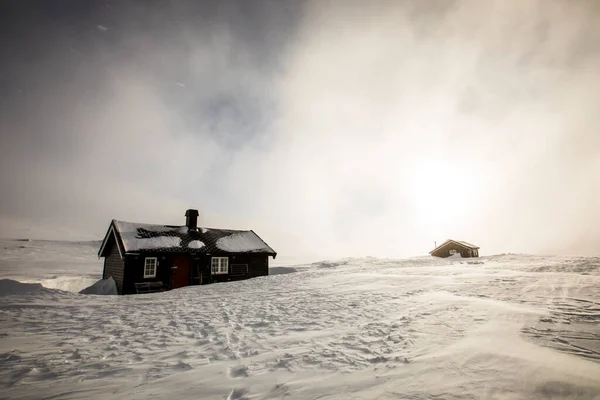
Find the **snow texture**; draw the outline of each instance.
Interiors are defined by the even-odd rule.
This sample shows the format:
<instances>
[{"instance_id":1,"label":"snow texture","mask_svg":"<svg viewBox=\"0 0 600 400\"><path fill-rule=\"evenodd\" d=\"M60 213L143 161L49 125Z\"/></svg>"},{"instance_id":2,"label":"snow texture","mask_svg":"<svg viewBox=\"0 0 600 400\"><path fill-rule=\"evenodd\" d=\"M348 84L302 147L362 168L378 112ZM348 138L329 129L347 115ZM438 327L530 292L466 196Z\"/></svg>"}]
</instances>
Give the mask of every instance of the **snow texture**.
<instances>
[{"instance_id":1,"label":"snow texture","mask_svg":"<svg viewBox=\"0 0 600 400\"><path fill-rule=\"evenodd\" d=\"M92 285L84 289L79 292L80 294L101 295L118 295L116 284L113 278L109 277L108 279L102 279L98 281Z\"/></svg>"},{"instance_id":2,"label":"snow texture","mask_svg":"<svg viewBox=\"0 0 600 400\"><path fill-rule=\"evenodd\" d=\"M162 225L140 224L121 221L115 221L123 242L126 252L138 251L142 249L170 248L179 247L181 243L181 239L179 237L169 236L160 236L148 238L138 238L138 228L142 228L151 232L161 232L178 231L184 228L187 233L187 227L168 228Z\"/></svg>"},{"instance_id":3,"label":"snow texture","mask_svg":"<svg viewBox=\"0 0 600 400\"><path fill-rule=\"evenodd\" d=\"M38 282L48 278L46 266L67 276L87 275L91 261L85 262L85 253L102 271L92 248L83 243L77 245L34 241L25 249L15 249L16 242L2 241L0 248L0 288L11 293L0 297L0 390L5 398L145 399L149 398L266 399L598 399L600 391L600 258L550 257L509 254L481 257L473 264L470 259L442 259L429 256L398 260L372 258L333 260L300 265L285 264L298 272L136 296L89 296L19 284L7 270ZM77 263L70 263L74 254L82 257Z\"/></svg>"},{"instance_id":4,"label":"snow texture","mask_svg":"<svg viewBox=\"0 0 600 400\"><path fill-rule=\"evenodd\" d=\"M64 241L16 241L0 239L0 279L5 278L13 279L25 283L41 283L44 287L77 293L81 290L91 285L102 277L103 260L98 259L97 254L101 241L74 242Z\"/></svg>"},{"instance_id":5,"label":"snow texture","mask_svg":"<svg viewBox=\"0 0 600 400\"><path fill-rule=\"evenodd\" d=\"M188 232L187 226L175 227L160 225L133 223L115 220L114 222L121 236L126 252L133 252L141 250L177 248L181 245L181 239L173 234L183 234ZM231 252L272 252L273 250L267 245L252 231L239 231L217 240L216 245L220 250ZM165 235L149 238L140 238L138 230L140 228L148 232L159 233L163 233ZM201 249L205 245L202 241L196 240L189 243L189 248ZM210 230L206 228L198 228L203 234Z\"/></svg>"},{"instance_id":6,"label":"snow texture","mask_svg":"<svg viewBox=\"0 0 600 400\"><path fill-rule=\"evenodd\" d=\"M3 296L19 294L40 292L44 291L43 286L39 283L21 283L21 282L9 279L2 279L0 282L0 296Z\"/></svg>"},{"instance_id":7,"label":"snow texture","mask_svg":"<svg viewBox=\"0 0 600 400\"><path fill-rule=\"evenodd\" d=\"M215 245L221 250L229 252L268 252L272 251L253 231L246 231L244 232L238 232L228 236L218 239Z\"/></svg>"},{"instance_id":8,"label":"snow texture","mask_svg":"<svg viewBox=\"0 0 600 400\"><path fill-rule=\"evenodd\" d=\"M278 267L273 267L269 268L269 275L273 275L286 274L298 272L295 268L291 267L286 267L280 266Z\"/></svg>"},{"instance_id":9,"label":"snow texture","mask_svg":"<svg viewBox=\"0 0 600 400\"><path fill-rule=\"evenodd\" d=\"M159 237L145 238L132 240L128 240L126 247L127 251L137 251L143 249L168 248L172 248L179 247L181 242L181 238L166 236L157 236Z\"/></svg>"},{"instance_id":10,"label":"snow texture","mask_svg":"<svg viewBox=\"0 0 600 400\"><path fill-rule=\"evenodd\" d=\"M191 248L198 249L204 247L204 243L203 242L198 240L193 240L195 241L191 241L188 246Z\"/></svg>"},{"instance_id":11,"label":"snow texture","mask_svg":"<svg viewBox=\"0 0 600 400\"><path fill-rule=\"evenodd\" d=\"M445 258L449 260L458 259L463 259L462 254L457 252L457 253L451 255L447 257Z\"/></svg>"}]
</instances>

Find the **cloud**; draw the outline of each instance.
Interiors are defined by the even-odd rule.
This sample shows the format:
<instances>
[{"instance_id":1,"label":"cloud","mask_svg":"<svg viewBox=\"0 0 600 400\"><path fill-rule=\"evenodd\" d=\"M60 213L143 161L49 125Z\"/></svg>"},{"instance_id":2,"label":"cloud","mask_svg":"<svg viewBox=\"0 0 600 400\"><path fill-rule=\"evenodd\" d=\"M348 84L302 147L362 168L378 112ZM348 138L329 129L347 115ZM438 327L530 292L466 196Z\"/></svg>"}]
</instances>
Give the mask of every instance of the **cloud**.
<instances>
[{"instance_id":1,"label":"cloud","mask_svg":"<svg viewBox=\"0 0 600 400\"><path fill-rule=\"evenodd\" d=\"M530 2L520 5L503 2L455 2L425 9L410 2L311 2L295 43L288 47L286 74L282 77L279 90L283 113L275 125L280 133L271 162L281 166L270 210L282 204L278 221L287 221L306 236L338 253L408 255L427 251L433 242L454 236L479 243L487 252L512 251L598 254L595 248L581 245L580 239L591 234L586 219L598 212L597 205L582 207L583 198L598 199L600 187L593 177L598 176L599 136L591 133L599 118L594 109L599 97L598 14L590 11L591 3L572 7L564 2ZM566 154L586 152L582 163Z\"/></svg>"},{"instance_id":2,"label":"cloud","mask_svg":"<svg viewBox=\"0 0 600 400\"><path fill-rule=\"evenodd\" d=\"M265 0L248 9L243 3L219 2L220 7L173 1L158 9L134 4L108 7L95 17L81 42L67 44L78 51L60 50L70 32L44 25L55 43L35 69L35 87L21 74L15 75L13 97L2 116L7 134L2 137L2 185L10 195L3 196L0 213L12 223L0 233L5 236L33 220L46 227L59 226L88 235L102 235L111 218L168 223L182 223L184 208L197 207L206 225L254 229L281 254L405 256L426 253L434 243L453 237L477 243L485 254L496 252L534 252L598 254L593 239L600 231L588 222L600 216L600 135L594 134L600 118L594 107L600 101L600 14L594 2L534 1L525 3L456 1L439 3L326 1L270 3Z\"/></svg>"}]
</instances>

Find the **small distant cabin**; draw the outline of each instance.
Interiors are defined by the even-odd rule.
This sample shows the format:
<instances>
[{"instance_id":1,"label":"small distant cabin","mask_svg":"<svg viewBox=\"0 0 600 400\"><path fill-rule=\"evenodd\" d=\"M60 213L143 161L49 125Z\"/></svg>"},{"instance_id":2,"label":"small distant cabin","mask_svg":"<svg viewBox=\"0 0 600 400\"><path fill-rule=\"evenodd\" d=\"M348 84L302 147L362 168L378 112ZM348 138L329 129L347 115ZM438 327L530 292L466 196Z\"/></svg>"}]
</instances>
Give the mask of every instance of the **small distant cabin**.
<instances>
[{"instance_id":1,"label":"small distant cabin","mask_svg":"<svg viewBox=\"0 0 600 400\"><path fill-rule=\"evenodd\" d=\"M479 257L479 247L464 241L458 241L449 239L431 251L429 254L436 257L446 258L458 254L463 258Z\"/></svg>"},{"instance_id":2,"label":"small distant cabin","mask_svg":"<svg viewBox=\"0 0 600 400\"><path fill-rule=\"evenodd\" d=\"M115 280L118 294L131 294L163 291L193 285L200 285L218 282L239 280L268 275L268 256L276 257L277 253L253 231L204 228L197 226L198 210L188 209L185 214L187 225L158 225L112 220L99 250L98 257L104 257L103 280L111 277Z\"/></svg>"}]
</instances>

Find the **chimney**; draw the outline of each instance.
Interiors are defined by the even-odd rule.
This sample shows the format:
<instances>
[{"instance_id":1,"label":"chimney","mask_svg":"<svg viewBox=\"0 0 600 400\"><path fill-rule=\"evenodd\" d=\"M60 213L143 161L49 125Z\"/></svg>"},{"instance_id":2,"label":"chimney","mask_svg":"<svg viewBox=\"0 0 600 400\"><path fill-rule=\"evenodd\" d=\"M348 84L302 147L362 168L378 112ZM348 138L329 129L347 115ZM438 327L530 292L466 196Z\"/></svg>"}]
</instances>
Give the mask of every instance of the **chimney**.
<instances>
[{"instance_id":1,"label":"chimney","mask_svg":"<svg viewBox=\"0 0 600 400\"><path fill-rule=\"evenodd\" d=\"M186 218L186 226L188 227L188 231L196 231L197 229L197 218L199 214L197 210L193 209L188 209L185 214Z\"/></svg>"}]
</instances>

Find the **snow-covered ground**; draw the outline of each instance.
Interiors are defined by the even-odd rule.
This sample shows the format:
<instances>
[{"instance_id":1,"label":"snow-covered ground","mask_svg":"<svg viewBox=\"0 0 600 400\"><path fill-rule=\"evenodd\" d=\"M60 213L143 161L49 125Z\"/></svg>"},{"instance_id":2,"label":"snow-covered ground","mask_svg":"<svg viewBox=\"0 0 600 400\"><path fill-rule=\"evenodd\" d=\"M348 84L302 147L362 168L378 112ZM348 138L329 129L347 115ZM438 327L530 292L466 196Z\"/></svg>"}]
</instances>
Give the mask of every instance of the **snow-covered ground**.
<instances>
[{"instance_id":1,"label":"snow-covered ground","mask_svg":"<svg viewBox=\"0 0 600 400\"><path fill-rule=\"evenodd\" d=\"M10 278L23 282L38 282L49 288L67 291L76 292L89 286L102 277L103 260L97 257L100 241L75 242L69 241L23 241L0 239L0 279Z\"/></svg>"},{"instance_id":2,"label":"snow-covered ground","mask_svg":"<svg viewBox=\"0 0 600 400\"><path fill-rule=\"evenodd\" d=\"M3 280L0 284L0 398L99 398L309 399L600 399L600 258L500 255L468 260L444 260L425 257L397 260L364 258L281 267L273 272L289 272L238 282L184 288L164 293L121 297L86 295L74 293L100 278L102 264L95 255L99 243L20 242L0 240L0 278L39 283L51 289Z\"/></svg>"}]
</instances>

